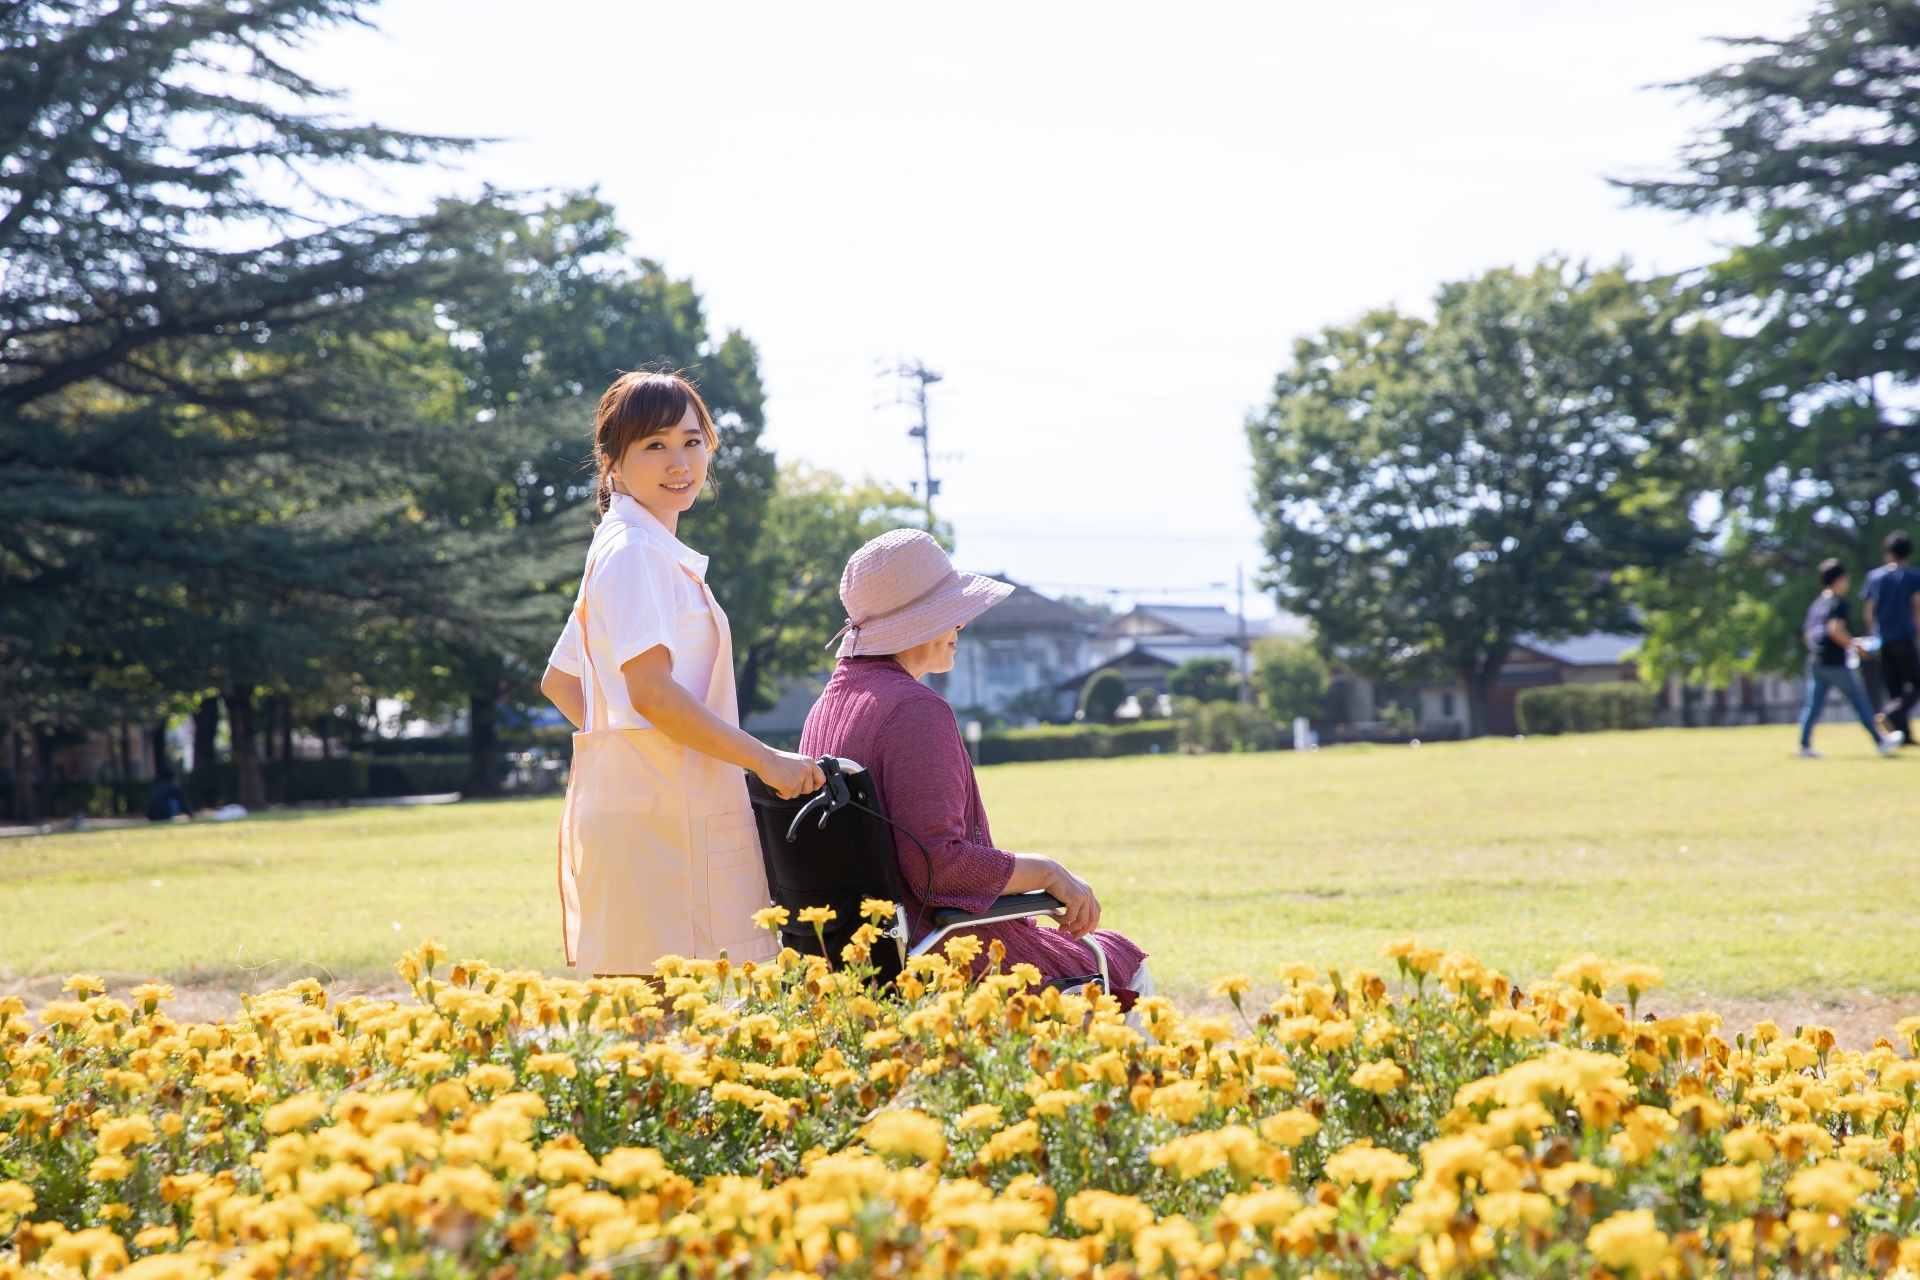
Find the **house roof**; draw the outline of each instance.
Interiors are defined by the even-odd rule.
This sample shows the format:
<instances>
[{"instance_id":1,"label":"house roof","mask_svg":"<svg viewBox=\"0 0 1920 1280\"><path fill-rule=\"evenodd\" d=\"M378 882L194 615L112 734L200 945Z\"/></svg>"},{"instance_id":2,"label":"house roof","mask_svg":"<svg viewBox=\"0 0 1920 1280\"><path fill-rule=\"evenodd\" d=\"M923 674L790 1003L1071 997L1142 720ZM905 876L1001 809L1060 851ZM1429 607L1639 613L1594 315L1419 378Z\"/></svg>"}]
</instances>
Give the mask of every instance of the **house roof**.
<instances>
[{"instance_id":1,"label":"house roof","mask_svg":"<svg viewBox=\"0 0 1920 1280\"><path fill-rule=\"evenodd\" d=\"M1013 583L1013 593L977 617L969 626L974 631L1023 630L1038 628L1067 628L1089 633L1099 627L1099 619L1091 614L1043 595L1021 584ZM988 575L999 581L1012 582L1005 575Z\"/></svg>"},{"instance_id":2,"label":"house roof","mask_svg":"<svg viewBox=\"0 0 1920 1280\"><path fill-rule=\"evenodd\" d=\"M1155 605L1140 605L1108 626L1106 635L1149 636L1224 641L1238 639L1242 625L1239 617L1222 606ZM1305 635L1306 629L1303 620L1284 614L1273 617L1245 619L1245 633L1250 639L1273 634Z\"/></svg>"},{"instance_id":3,"label":"house roof","mask_svg":"<svg viewBox=\"0 0 1920 1280\"><path fill-rule=\"evenodd\" d=\"M1555 641L1547 641L1528 635L1517 637L1516 644L1567 666L1595 666L1618 665L1625 661L1622 655L1639 645L1642 637L1617 633L1596 632Z\"/></svg>"},{"instance_id":4,"label":"house roof","mask_svg":"<svg viewBox=\"0 0 1920 1280\"><path fill-rule=\"evenodd\" d=\"M1156 639L1148 639L1083 672L1078 673L1057 687L1076 692L1095 671L1110 668L1137 678L1160 678L1189 659L1203 657L1220 658L1237 665L1242 655L1235 645L1197 642L1174 636L1166 642Z\"/></svg>"}]
</instances>

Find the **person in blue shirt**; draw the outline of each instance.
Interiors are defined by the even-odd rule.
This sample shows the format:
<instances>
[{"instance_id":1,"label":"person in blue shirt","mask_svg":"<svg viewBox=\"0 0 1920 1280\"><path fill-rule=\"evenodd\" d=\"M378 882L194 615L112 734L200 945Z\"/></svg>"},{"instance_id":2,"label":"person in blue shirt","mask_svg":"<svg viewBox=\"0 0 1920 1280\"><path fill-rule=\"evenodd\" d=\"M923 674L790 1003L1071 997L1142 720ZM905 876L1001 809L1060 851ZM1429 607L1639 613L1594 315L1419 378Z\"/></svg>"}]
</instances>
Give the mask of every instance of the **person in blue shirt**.
<instances>
[{"instance_id":1,"label":"person in blue shirt","mask_svg":"<svg viewBox=\"0 0 1920 1280\"><path fill-rule=\"evenodd\" d=\"M1803 636L1809 650L1806 699L1801 719L1799 757L1813 759L1821 758L1812 746L1812 732L1824 709L1830 687L1838 690L1847 698L1882 756L1892 754L1898 740L1883 734L1875 725L1870 704L1847 659L1862 647L1860 639L1850 633L1848 600L1849 576L1840 560L1829 558L1818 567L1823 590L1810 605L1803 624Z\"/></svg>"},{"instance_id":2,"label":"person in blue shirt","mask_svg":"<svg viewBox=\"0 0 1920 1280\"><path fill-rule=\"evenodd\" d=\"M1876 720L1883 734L1897 734L1906 744L1913 741L1909 717L1916 702L1920 702L1920 572L1911 567L1912 541L1904 530L1889 534L1883 542L1884 565L1868 574L1863 585L1864 616L1869 632L1880 639L1879 655L1888 698Z\"/></svg>"}]
</instances>

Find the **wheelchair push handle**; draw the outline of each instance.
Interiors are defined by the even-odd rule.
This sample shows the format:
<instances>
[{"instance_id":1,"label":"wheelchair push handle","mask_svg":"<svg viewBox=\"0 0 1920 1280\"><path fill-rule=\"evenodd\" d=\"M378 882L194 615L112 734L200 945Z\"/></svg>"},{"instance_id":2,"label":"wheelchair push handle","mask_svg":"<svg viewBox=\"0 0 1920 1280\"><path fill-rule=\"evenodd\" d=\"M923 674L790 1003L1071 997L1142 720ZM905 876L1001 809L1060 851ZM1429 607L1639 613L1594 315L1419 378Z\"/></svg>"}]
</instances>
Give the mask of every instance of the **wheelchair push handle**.
<instances>
[{"instance_id":1,"label":"wheelchair push handle","mask_svg":"<svg viewBox=\"0 0 1920 1280\"><path fill-rule=\"evenodd\" d=\"M786 833L787 843L795 843L802 823L818 810L817 829L824 829L833 814L851 803L851 795L837 759L832 756L821 756L817 762L825 778L825 785L809 799L796 814Z\"/></svg>"}]
</instances>

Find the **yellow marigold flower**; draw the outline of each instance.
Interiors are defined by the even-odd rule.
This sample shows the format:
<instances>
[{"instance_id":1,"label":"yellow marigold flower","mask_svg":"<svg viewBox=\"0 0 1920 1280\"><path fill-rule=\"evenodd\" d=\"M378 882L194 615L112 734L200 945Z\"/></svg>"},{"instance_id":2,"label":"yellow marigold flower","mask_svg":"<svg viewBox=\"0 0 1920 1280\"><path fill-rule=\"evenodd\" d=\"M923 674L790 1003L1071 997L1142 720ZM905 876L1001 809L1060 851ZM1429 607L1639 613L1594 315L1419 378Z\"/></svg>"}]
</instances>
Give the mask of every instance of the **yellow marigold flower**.
<instances>
[{"instance_id":1,"label":"yellow marigold flower","mask_svg":"<svg viewBox=\"0 0 1920 1280\"><path fill-rule=\"evenodd\" d=\"M1299 1109L1290 1109L1265 1118L1259 1125L1260 1134L1269 1142L1284 1148L1293 1148L1320 1131L1320 1121L1310 1113Z\"/></svg>"},{"instance_id":2,"label":"yellow marigold flower","mask_svg":"<svg viewBox=\"0 0 1920 1280\"><path fill-rule=\"evenodd\" d=\"M106 1182L117 1181L126 1177L133 1171L134 1166L132 1161L121 1155L102 1155L92 1161L87 1174L88 1180L94 1182Z\"/></svg>"},{"instance_id":3,"label":"yellow marigold flower","mask_svg":"<svg viewBox=\"0 0 1920 1280\"><path fill-rule=\"evenodd\" d=\"M1391 940L1380 946L1379 955L1383 958L1401 959L1410 955L1420 947L1419 939L1412 935L1407 935Z\"/></svg>"},{"instance_id":4,"label":"yellow marigold flower","mask_svg":"<svg viewBox=\"0 0 1920 1280\"><path fill-rule=\"evenodd\" d=\"M1297 1085L1297 1077L1293 1070L1285 1065L1277 1064L1257 1064L1253 1070L1254 1080L1260 1088L1286 1091L1292 1091Z\"/></svg>"},{"instance_id":5,"label":"yellow marigold flower","mask_svg":"<svg viewBox=\"0 0 1920 1280\"><path fill-rule=\"evenodd\" d=\"M631 1187L641 1191L649 1191L668 1181L674 1175L659 1152L651 1148L615 1148L600 1160L601 1179L614 1188Z\"/></svg>"},{"instance_id":6,"label":"yellow marigold flower","mask_svg":"<svg viewBox=\"0 0 1920 1280\"><path fill-rule=\"evenodd\" d=\"M1490 1010L1486 1018L1487 1025L1494 1033L1510 1040L1533 1040L1542 1038L1544 1033L1533 1015L1525 1011L1508 1008Z\"/></svg>"},{"instance_id":7,"label":"yellow marigold flower","mask_svg":"<svg viewBox=\"0 0 1920 1280\"><path fill-rule=\"evenodd\" d=\"M1418 1170L1410 1160L1396 1152L1374 1147L1368 1139L1361 1139L1345 1148L1327 1161L1325 1168L1327 1178L1343 1186L1370 1184L1376 1195L1383 1194L1390 1185L1413 1177Z\"/></svg>"},{"instance_id":8,"label":"yellow marigold flower","mask_svg":"<svg viewBox=\"0 0 1920 1280\"><path fill-rule=\"evenodd\" d=\"M1014 1124L990 1137L981 1152L981 1159L989 1164L997 1164L1021 1154L1037 1151L1041 1147L1037 1122L1030 1119Z\"/></svg>"},{"instance_id":9,"label":"yellow marigold flower","mask_svg":"<svg viewBox=\"0 0 1920 1280\"><path fill-rule=\"evenodd\" d=\"M1003 1122L1003 1109L997 1105L982 1103L968 1107L955 1122L960 1129L971 1131L988 1130L996 1128Z\"/></svg>"},{"instance_id":10,"label":"yellow marigold flower","mask_svg":"<svg viewBox=\"0 0 1920 1280\"><path fill-rule=\"evenodd\" d=\"M486 1170L475 1164L452 1168L444 1167L427 1174L420 1184L421 1193L430 1200L443 1203L456 1203L470 1212L485 1218L499 1215L504 1198L500 1186Z\"/></svg>"},{"instance_id":11,"label":"yellow marigold flower","mask_svg":"<svg viewBox=\"0 0 1920 1280\"><path fill-rule=\"evenodd\" d=\"M1757 1164L1709 1167L1701 1172L1702 1197L1712 1202L1724 1205L1744 1205L1756 1202L1760 1196L1762 1171Z\"/></svg>"},{"instance_id":12,"label":"yellow marigold flower","mask_svg":"<svg viewBox=\"0 0 1920 1280\"><path fill-rule=\"evenodd\" d=\"M865 918L881 925L887 924L895 919L898 908L894 902L881 899L868 898L861 901L860 914Z\"/></svg>"},{"instance_id":13,"label":"yellow marigold flower","mask_svg":"<svg viewBox=\"0 0 1920 1280\"><path fill-rule=\"evenodd\" d=\"M1285 1223L1302 1207L1300 1197L1283 1187L1244 1195L1229 1194L1221 1201L1220 1216L1228 1221L1252 1227L1270 1229Z\"/></svg>"},{"instance_id":14,"label":"yellow marigold flower","mask_svg":"<svg viewBox=\"0 0 1920 1280\"><path fill-rule=\"evenodd\" d=\"M556 1052L530 1054L527 1064L529 1070L541 1074L557 1075L569 1079L575 1078L578 1073L577 1064L569 1054Z\"/></svg>"},{"instance_id":15,"label":"yellow marigold flower","mask_svg":"<svg viewBox=\"0 0 1920 1280\"><path fill-rule=\"evenodd\" d=\"M1539 1179L1543 1189L1554 1197L1564 1197L1578 1184L1585 1183L1611 1188L1615 1179L1611 1172L1583 1160L1573 1160L1540 1172Z\"/></svg>"},{"instance_id":16,"label":"yellow marigold flower","mask_svg":"<svg viewBox=\"0 0 1920 1280\"><path fill-rule=\"evenodd\" d=\"M512 1088L516 1080L513 1070L504 1064L487 1063L475 1067L468 1071L464 1080L469 1089L481 1092L497 1092Z\"/></svg>"},{"instance_id":17,"label":"yellow marigold flower","mask_svg":"<svg viewBox=\"0 0 1920 1280\"><path fill-rule=\"evenodd\" d=\"M768 906L752 913L752 921L757 928L775 931L789 923L790 915L786 908L778 906Z\"/></svg>"},{"instance_id":18,"label":"yellow marigold flower","mask_svg":"<svg viewBox=\"0 0 1920 1280\"><path fill-rule=\"evenodd\" d=\"M1771 1136L1759 1128L1748 1126L1729 1131L1722 1139L1723 1152L1728 1160L1740 1164L1771 1159L1775 1151L1775 1144Z\"/></svg>"},{"instance_id":19,"label":"yellow marigold flower","mask_svg":"<svg viewBox=\"0 0 1920 1280\"><path fill-rule=\"evenodd\" d=\"M101 1276L113 1272L132 1274L127 1268L128 1257L123 1240L109 1227L94 1227L71 1233L63 1232L51 1241L38 1260L41 1265L58 1273L58 1269L69 1268L83 1275Z\"/></svg>"},{"instance_id":20,"label":"yellow marigold flower","mask_svg":"<svg viewBox=\"0 0 1920 1280\"><path fill-rule=\"evenodd\" d=\"M1252 988L1251 978L1244 972L1217 977L1210 986L1208 995L1212 998L1235 997L1248 993Z\"/></svg>"},{"instance_id":21,"label":"yellow marigold flower","mask_svg":"<svg viewBox=\"0 0 1920 1280\"><path fill-rule=\"evenodd\" d=\"M1344 1048L1351 1044L1355 1036L1355 1026L1350 1020L1339 1019L1322 1022L1314 1036L1313 1047L1317 1052L1334 1052Z\"/></svg>"},{"instance_id":22,"label":"yellow marigold flower","mask_svg":"<svg viewBox=\"0 0 1920 1280\"><path fill-rule=\"evenodd\" d=\"M325 1096L317 1092L310 1091L295 1095L267 1109L262 1115L262 1127L269 1134L281 1134L306 1127L326 1113L327 1103Z\"/></svg>"},{"instance_id":23,"label":"yellow marigold flower","mask_svg":"<svg viewBox=\"0 0 1920 1280\"><path fill-rule=\"evenodd\" d=\"M107 989L102 979L96 975L84 973L73 973L67 977L62 986L63 991L104 993Z\"/></svg>"},{"instance_id":24,"label":"yellow marigold flower","mask_svg":"<svg viewBox=\"0 0 1920 1280\"><path fill-rule=\"evenodd\" d=\"M1862 1192L1876 1188L1880 1183L1879 1177L1870 1171L1841 1160L1823 1160L1819 1164L1794 1174L1786 1183L1786 1195L1794 1205L1801 1208L1816 1208L1831 1214L1850 1213Z\"/></svg>"},{"instance_id":25,"label":"yellow marigold flower","mask_svg":"<svg viewBox=\"0 0 1920 1280\"><path fill-rule=\"evenodd\" d=\"M1184 1124L1193 1121L1209 1104L1210 1096L1204 1084L1191 1080L1178 1080L1153 1090L1147 1107L1152 1114Z\"/></svg>"},{"instance_id":26,"label":"yellow marigold flower","mask_svg":"<svg viewBox=\"0 0 1920 1280\"><path fill-rule=\"evenodd\" d=\"M1087 1096L1075 1090L1046 1090L1034 1097L1034 1106L1039 1115L1055 1118L1063 1117L1068 1107L1082 1105L1088 1101Z\"/></svg>"},{"instance_id":27,"label":"yellow marigold flower","mask_svg":"<svg viewBox=\"0 0 1920 1280\"><path fill-rule=\"evenodd\" d=\"M1518 1190L1505 1190L1482 1194L1475 1200L1475 1210L1480 1220L1493 1229L1510 1231L1522 1227L1544 1227L1552 1219L1553 1203L1546 1195Z\"/></svg>"},{"instance_id":28,"label":"yellow marigold flower","mask_svg":"<svg viewBox=\"0 0 1920 1280\"><path fill-rule=\"evenodd\" d=\"M936 1164L945 1157L946 1146L939 1122L920 1110L886 1110L868 1126L866 1136L867 1145L882 1154L917 1157L925 1163Z\"/></svg>"},{"instance_id":29,"label":"yellow marigold flower","mask_svg":"<svg viewBox=\"0 0 1920 1280\"><path fill-rule=\"evenodd\" d=\"M558 1142L549 1142L542 1147L538 1155L537 1171L541 1180L549 1183L586 1182L600 1175L599 1166L589 1153L575 1145L562 1145Z\"/></svg>"},{"instance_id":30,"label":"yellow marigold flower","mask_svg":"<svg viewBox=\"0 0 1920 1280\"><path fill-rule=\"evenodd\" d=\"M10 1231L15 1223L36 1209L36 1201L31 1187L19 1180L0 1181L0 1231Z\"/></svg>"},{"instance_id":31,"label":"yellow marigold flower","mask_svg":"<svg viewBox=\"0 0 1920 1280\"><path fill-rule=\"evenodd\" d=\"M1662 970L1654 966L1642 963L1628 963L1614 967L1609 975L1609 985L1626 987L1630 993L1641 993L1664 985Z\"/></svg>"},{"instance_id":32,"label":"yellow marigold flower","mask_svg":"<svg viewBox=\"0 0 1920 1280\"><path fill-rule=\"evenodd\" d=\"M799 923L821 926L831 923L837 918L837 913L832 907L820 906L802 908L798 915Z\"/></svg>"},{"instance_id":33,"label":"yellow marigold flower","mask_svg":"<svg viewBox=\"0 0 1920 1280\"><path fill-rule=\"evenodd\" d=\"M1618 1212L1593 1227L1587 1235L1586 1245L1599 1263L1616 1271L1632 1271L1638 1274L1655 1273L1667 1255L1668 1237L1658 1229L1652 1210L1640 1209Z\"/></svg>"},{"instance_id":34,"label":"yellow marigold flower","mask_svg":"<svg viewBox=\"0 0 1920 1280\"><path fill-rule=\"evenodd\" d=\"M1392 1060L1383 1059L1366 1063L1354 1069L1349 1078L1354 1086L1376 1094L1387 1094L1397 1089L1407 1080L1404 1070Z\"/></svg>"},{"instance_id":35,"label":"yellow marigold flower","mask_svg":"<svg viewBox=\"0 0 1920 1280\"><path fill-rule=\"evenodd\" d=\"M1065 1206L1066 1216L1084 1231L1097 1231L1107 1235L1130 1235L1155 1221L1154 1211L1135 1197L1091 1189L1082 1191L1069 1198Z\"/></svg>"},{"instance_id":36,"label":"yellow marigold flower","mask_svg":"<svg viewBox=\"0 0 1920 1280\"><path fill-rule=\"evenodd\" d=\"M179 1231L173 1225L147 1227L136 1233L133 1240L134 1245L145 1250L178 1243Z\"/></svg>"},{"instance_id":37,"label":"yellow marigold flower","mask_svg":"<svg viewBox=\"0 0 1920 1280\"><path fill-rule=\"evenodd\" d=\"M155 1125L144 1113L109 1118L101 1125L96 1142L97 1149L103 1154L116 1155L124 1151L127 1147L152 1141L156 1135Z\"/></svg>"}]
</instances>

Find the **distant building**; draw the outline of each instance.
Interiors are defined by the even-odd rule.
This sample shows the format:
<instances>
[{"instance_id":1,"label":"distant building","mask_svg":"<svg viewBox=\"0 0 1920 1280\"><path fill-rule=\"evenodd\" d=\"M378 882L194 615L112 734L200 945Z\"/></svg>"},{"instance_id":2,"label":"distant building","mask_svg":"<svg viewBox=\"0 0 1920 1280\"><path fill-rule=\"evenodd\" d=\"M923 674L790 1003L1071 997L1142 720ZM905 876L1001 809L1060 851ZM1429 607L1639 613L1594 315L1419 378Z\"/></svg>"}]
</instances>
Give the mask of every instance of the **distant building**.
<instances>
[{"instance_id":1,"label":"distant building","mask_svg":"<svg viewBox=\"0 0 1920 1280\"><path fill-rule=\"evenodd\" d=\"M1081 688L1096 670L1111 669L1125 677L1130 695L1146 690L1167 693L1167 677L1186 661L1197 658L1220 658L1240 667L1243 655L1242 638L1249 645L1266 635L1306 636L1306 621L1285 613L1271 618L1245 620L1221 606L1141 605L1107 625L1095 638L1093 661L1062 685L1062 694L1076 702Z\"/></svg>"},{"instance_id":2,"label":"distant building","mask_svg":"<svg viewBox=\"0 0 1920 1280\"><path fill-rule=\"evenodd\" d=\"M963 628L953 671L928 677L927 683L957 709L979 709L1014 721L1060 718L1063 699L1060 684L1088 666L1103 622L1094 614L1046 596L1016 582L1013 593Z\"/></svg>"}]
</instances>

